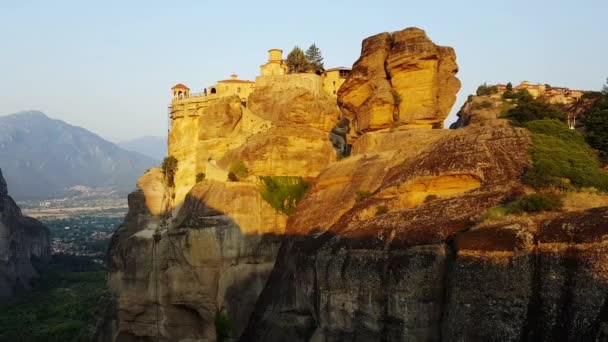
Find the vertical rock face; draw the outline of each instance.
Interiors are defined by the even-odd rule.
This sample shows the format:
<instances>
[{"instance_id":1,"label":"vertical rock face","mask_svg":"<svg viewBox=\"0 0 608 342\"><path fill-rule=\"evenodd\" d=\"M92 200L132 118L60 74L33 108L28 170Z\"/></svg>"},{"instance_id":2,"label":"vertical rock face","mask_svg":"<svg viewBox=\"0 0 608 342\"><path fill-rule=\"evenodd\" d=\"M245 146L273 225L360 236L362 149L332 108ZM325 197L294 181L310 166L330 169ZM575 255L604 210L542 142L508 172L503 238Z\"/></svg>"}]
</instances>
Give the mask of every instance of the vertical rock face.
<instances>
[{"instance_id":1,"label":"vertical rock face","mask_svg":"<svg viewBox=\"0 0 608 342\"><path fill-rule=\"evenodd\" d=\"M49 230L36 219L23 216L20 210L8 193L7 185L0 170L0 300L15 295L18 291L27 290L31 287L31 281L38 276L32 261L48 262L50 255Z\"/></svg>"},{"instance_id":2,"label":"vertical rock face","mask_svg":"<svg viewBox=\"0 0 608 342\"><path fill-rule=\"evenodd\" d=\"M261 77L245 108L237 97L226 97L199 111L174 119L169 139L169 154L177 159L177 170L174 176L174 186L167 183L168 176L159 168L150 169L138 182L137 190L129 195L129 214L112 239L109 252L109 285L112 295L109 306L115 308L102 323L98 335L100 340L131 341L168 341L193 340L212 341L216 339L216 318L227 317L232 323L234 337L241 334L271 271L285 230L287 217L262 199L258 176L294 176L313 178L330 163L336 160L336 153L329 138L329 133L338 120L340 112L334 99L322 91L320 77L316 75L290 75L278 77ZM228 180L228 174L235 163L243 163L248 171L238 179Z\"/></svg>"},{"instance_id":3,"label":"vertical rock face","mask_svg":"<svg viewBox=\"0 0 608 342\"><path fill-rule=\"evenodd\" d=\"M460 82L455 76L458 70L455 53L452 48L435 45L427 36L424 31L416 28L410 28L393 33L382 33L363 40L361 57L354 65L350 76L338 92L340 106L344 114L352 120L357 133L371 131L397 125L409 125L429 127L442 125L456 99L456 94L460 88Z\"/></svg>"}]
</instances>

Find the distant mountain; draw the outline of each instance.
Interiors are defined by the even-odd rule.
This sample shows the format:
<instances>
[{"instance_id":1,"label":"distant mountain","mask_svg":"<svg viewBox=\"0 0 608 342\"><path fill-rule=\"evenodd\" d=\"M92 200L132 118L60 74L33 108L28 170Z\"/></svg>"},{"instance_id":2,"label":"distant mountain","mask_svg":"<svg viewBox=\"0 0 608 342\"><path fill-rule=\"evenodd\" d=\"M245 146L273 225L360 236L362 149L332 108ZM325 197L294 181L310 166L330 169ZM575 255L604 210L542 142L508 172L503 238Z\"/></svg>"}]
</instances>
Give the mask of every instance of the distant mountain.
<instances>
[{"instance_id":1,"label":"distant mountain","mask_svg":"<svg viewBox=\"0 0 608 342\"><path fill-rule=\"evenodd\" d=\"M151 136L144 136L128 141L118 142L117 145L124 149L142 154L150 157L155 159L159 161L163 160L167 153L167 137Z\"/></svg>"},{"instance_id":2,"label":"distant mountain","mask_svg":"<svg viewBox=\"0 0 608 342\"><path fill-rule=\"evenodd\" d=\"M137 178L147 169L158 164L158 161L138 153L127 151L89 131L80 127L70 125L62 121L53 119L40 112L34 111L26 111L6 116L0 116L0 165L7 181L11 186L12 196L18 200L53 198L62 197L70 192L71 187L81 185L93 188L108 188L122 191L133 189Z\"/></svg>"}]
</instances>

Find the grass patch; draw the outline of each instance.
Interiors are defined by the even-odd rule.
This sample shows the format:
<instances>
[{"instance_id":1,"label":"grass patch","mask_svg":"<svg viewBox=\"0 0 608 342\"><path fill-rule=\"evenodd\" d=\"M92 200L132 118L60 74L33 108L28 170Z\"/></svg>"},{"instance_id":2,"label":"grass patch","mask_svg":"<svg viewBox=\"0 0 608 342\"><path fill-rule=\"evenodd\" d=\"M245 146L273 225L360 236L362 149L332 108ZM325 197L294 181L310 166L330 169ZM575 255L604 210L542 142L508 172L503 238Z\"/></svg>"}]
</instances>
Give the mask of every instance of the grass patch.
<instances>
[{"instance_id":1,"label":"grass patch","mask_svg":"<svg viewBox=\"0 0 608 342\"><path fill-rule=\"evenodd\" d=\"M562 211L564 208L564 201L563 196L553 193L534 193L527 195L523 195L509 201L505 202L498 206L493 207L487 210L483 217L483 221L489 220L492 221L499 221L506 216L511 215L520 215L526 213L535 213L555 211Z\"/></svg>"},{"instance_id":2,"label":"grass patch","mask_svg":"<svg viewBox=\"0 0 608 342\"><path fill-rule=\"evenodd\" d=\"M549 211L562 211L564 204L564 202L561 196L553 193L533 193L535 194L523 195L508 203L504 204L505 213L510 214L535 213Z\"/></svg>"},{"instance_id":3,"label":"grass patch","mask_svg":"<svg viewBox=\"0 0 608 342\"><path fill-rule=\"evenodd\" d=\"M529 151L532 161L532 166L523 176L523 182L537 189L550 187L569 188L573 187L578 189L588 187L593 187L602 191L608 191L608 174L600 169L600 163L596 153L585 141L583 136L578 132L568 129L567 125L557 120L539 120L526 123L523 125L532 132L532 144Z\"/></svg>"},{"instance_id":4,"label":"grass patch","mask_svg":"<svg viewBox=\"0 0 608 342\"><path fill-rule=\"evenodd\" d=\"M262 198L271 205L274 209L287 215L291 215L295 210L296 204L303 198L311 183L303 180L302 177L294 176L261 176L260 179L262 181L263 185L260 191Z\"/></svg>"}]
</instances>

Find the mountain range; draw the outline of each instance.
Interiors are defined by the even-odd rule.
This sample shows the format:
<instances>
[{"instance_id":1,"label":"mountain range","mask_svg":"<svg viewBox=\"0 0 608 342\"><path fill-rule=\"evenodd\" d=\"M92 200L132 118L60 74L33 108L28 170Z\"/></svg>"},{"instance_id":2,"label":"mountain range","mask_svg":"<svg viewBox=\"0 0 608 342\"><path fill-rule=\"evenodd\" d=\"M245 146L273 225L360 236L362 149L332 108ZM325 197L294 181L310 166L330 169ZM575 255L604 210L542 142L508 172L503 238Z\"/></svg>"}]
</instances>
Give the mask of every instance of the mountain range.
<instances>
[{"instance_id":1,"label":"mountain range","mask_svg":"<svg viewBox=\"0 0 608 342\"><path fill-rule=\"evenodd\" d=\"M80 185L92 188L105 188L123 191L131 190L140 174L149 168L158 164L158 160L139 153L125 150L114 144L87 130L49 117L40 111L25 111L5 116L0 116L0 166L8 183L11 184L11 191L16 200L55 198L62 197L69 193L69 188Z\"/></svg>"},{"instance_id":2,"label":"mountain range","mask_svg":"<svg viewBox=\"0 0 608 342\"><path fill-rule=\"evenodd\" d=\"M167 137L153 136L143 136L132 140L122 141L117 143L118 146L126 150L139 153L147 156L157 160L162 160L167 154Z\"/></svg>"}]
</instances>

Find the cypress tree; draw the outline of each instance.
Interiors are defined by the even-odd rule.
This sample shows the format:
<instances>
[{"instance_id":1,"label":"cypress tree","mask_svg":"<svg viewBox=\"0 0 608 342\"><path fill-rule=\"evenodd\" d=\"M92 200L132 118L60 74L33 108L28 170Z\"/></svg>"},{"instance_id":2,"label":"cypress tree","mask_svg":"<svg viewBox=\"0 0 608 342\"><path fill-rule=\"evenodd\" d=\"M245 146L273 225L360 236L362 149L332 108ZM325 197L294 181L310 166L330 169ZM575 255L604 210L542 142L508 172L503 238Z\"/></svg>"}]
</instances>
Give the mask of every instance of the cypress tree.
<instances>
[{"instance_id":1,"label":"cypress tree","mask_svg":"<svg viewBox=\"0 0 608 342\"><path fill-rule=\"evenodd\" d=\"M292 50L288 55L285 61L288 67L288 73L297 73L306 72L309 68L308 62L305 53L297 46L292 49Z\"/></svg>"},{"instance_id":2,"label":"cypress tree","mask_svg":"<svg viewBox=\"0 0 608 342\"><path fill-rule=\"evenodd\" d=\"M306 58L308 62L310 67L310 71L315 72L324 70L323 59L320 49L314 43L307 49L306 54Z\"/></svg>"}]
</instances>

